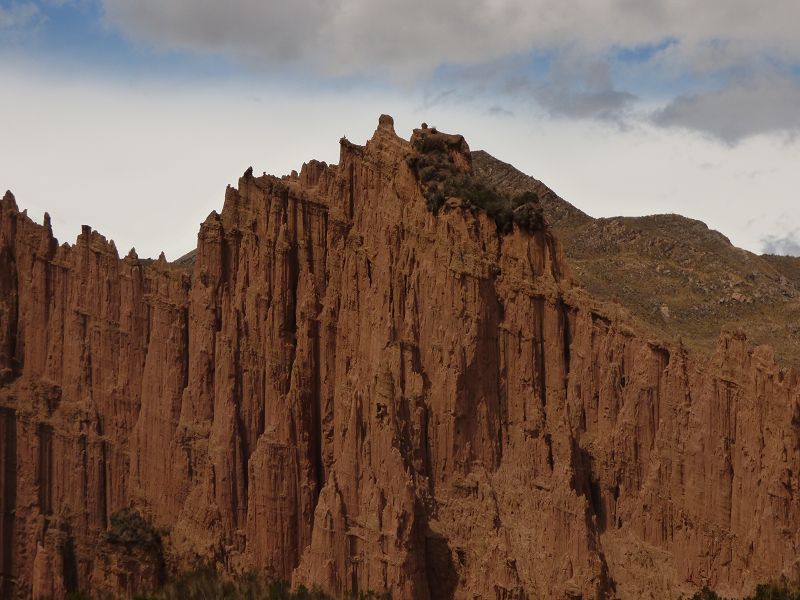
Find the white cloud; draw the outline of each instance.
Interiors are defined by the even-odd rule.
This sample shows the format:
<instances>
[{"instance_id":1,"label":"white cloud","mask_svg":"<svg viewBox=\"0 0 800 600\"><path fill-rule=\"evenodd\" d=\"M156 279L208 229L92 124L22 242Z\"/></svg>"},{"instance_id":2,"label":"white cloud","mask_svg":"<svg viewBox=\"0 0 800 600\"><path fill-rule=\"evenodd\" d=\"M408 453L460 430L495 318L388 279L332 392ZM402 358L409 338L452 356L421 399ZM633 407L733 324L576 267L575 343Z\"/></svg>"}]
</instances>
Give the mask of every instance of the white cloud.
<instances>
[{"instance_id":1,"label":"white cloud","mask_svg":"<svg viewBox=\"0 0 800 600\"><path fill-rule=\"evenodd\" d=\"M657 92L666 106L654 117L657 124L690 128L731 144L758 133L793 130L797 125L797 76L775 75L776 67L800 66L800 39L795 30L800 18L800 1L788 0L701 2L694 0L469 0L296 0L287 3L269 0L102 0L106 21L132 39L166 49L219 54L265 71L278 69L308 79L360 75L377 82L425 83L432 102L459 102L482 94L489 105L506 103L509 95L524 95L553 117L606 120L626 124L642 115L640 99L646 101L648 83L637 89L638 81L667 83ZM621 84L614 53L622 47L644 64L627 65L628 75ZM546 75L532 65L531 55L549 57ZM709 92L710 82L728 81L727 87ZM681 97L668 97L677 81L682 87Z\"/></svg>"},{"instance_id":2,"label":"white cloud","mask_svg":"<svg viewBox=\"0 0 800 600\"><path fill-rule=\"evenodd\" d=\"M680 96L671 101L668 105L654 114L654 123L668 127L680 127L704 132L731 144L757 134L783 131L794 132L800 130L800 83L792 77L774 75L736 80L721 89L700 93Z\"/></svg>"},{"instance_id":3,"label":"white cloud","mask_svg":"<svg viewBox=\"0 0 800 600\"><path fill-rule=\"evenodd\" d=\"M24 2L22 3L12 3L6 7L0 6L0 30L7 29L17 29L25 27L35 22L40 17L40 12L37 6L31 2Z\"/></svg>"},{"instance_id":4,"label":"white cloud","mask_svg":"<svg viewBox=\"0 0 800 600\"><path fill-rule=\"evenodd\" d=\"M775 235L767 235L762 240L763 246L762 251L766 254L771 254L795 256L800 257L800 231L796 230L783 236Z\"/></svg>"},{"instance_id":5,"label":"white cloud","mask_svg":"<svg viewBox=\"0 0 800 600\"><path fill-rule=\"evenodd\" d=\"M748 54L768 53L795 60L800 56L800 36L796 36L796 23L800 21L800 4L794 0L731 0L699 3L694 0L604 0L439 0L295 0L286 3L273 0L160 0L103 0L108 21L130 36L164 47L226 53L264 66L304 64L326 74L379 73L390 72L403 75L425 73L442 64L475 64L536 49L560 47L577 44L590 53L612 47L655 43L670 37L679 41L676 55L689 64L694 56L702 56L704 61L727 61L736 48L746 49Z\"/></svg>"},{"instance_id":6,"label":"white cloud","mask_svg":"<svg viewBox=\"0 0 800 600\"><path fill-rule=\"evenodd\" d=\"M532 89L532 95L551 115L578 118L597 118L607 120L620 120L625 111L636 99L633 94L616 89L610 73L610 65L605 61L589 59L569 53L565 53L558 56L553 62L546 80Z\"/></svg>"},{"instance_id":7,"label":"white cloud","mask_svg":"<svg viewBox=\"0 0 800 600\"><path fill-rule=\"evenodd\" d=\"M489 115L504 117L508 117L510 118L515 116L513 112L507 109L500 105L495 104L489 107L487 111Z\"/></svg>"},{"instance_id":8,"label":"white cloud","mask_svg":"<svg viewBox=\"0 0 800 600\"><path fill-rule=\"evenodd\" d=\"M148 0L133 2L126 0L103 0L107 20L134 38L141 39L161 47L228 53L251 62L273 65L298 61L310 50L320 51L313 41L319 39L335 12L335 4L322 0L300 0L292 2L260 2L256 0L237 0L230 2L220 2L216 0L184 0L172 1Z\"/></svg>"}]
</instances>

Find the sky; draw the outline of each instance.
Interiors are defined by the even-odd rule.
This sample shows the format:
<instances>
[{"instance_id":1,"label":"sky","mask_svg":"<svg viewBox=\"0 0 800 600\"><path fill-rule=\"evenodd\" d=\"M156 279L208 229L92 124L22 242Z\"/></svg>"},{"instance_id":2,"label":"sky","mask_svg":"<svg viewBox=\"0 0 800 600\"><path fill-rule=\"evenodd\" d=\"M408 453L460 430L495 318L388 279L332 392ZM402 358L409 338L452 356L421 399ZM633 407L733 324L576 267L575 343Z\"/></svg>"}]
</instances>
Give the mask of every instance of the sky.
<instances>
[{"instance_id":1,"label":"sky","mask_svg":"<svg viewBox=\"0 0 800 600\"><path fill-rule=\"evenodd\" d=\"M13 190L19 205L40 223L47 210L59 241L73 242L84 223L113 239L122 254L133 246L141 256L176 258L195 247L198 227L210 211L221 209L225 189L250 165L258 173L286 174L312 158L336 163L340 136L361 144L372 135L381 112L394 115L397 133L406 136L424 120L444 131L462 133L472 149L482 149L545 182L563 198L595 217L677 213L703 221L750 251L800 255L800 3L795 0L459 0L225 0L0 0L0 188Z\"/></svg>"}]
</instances>

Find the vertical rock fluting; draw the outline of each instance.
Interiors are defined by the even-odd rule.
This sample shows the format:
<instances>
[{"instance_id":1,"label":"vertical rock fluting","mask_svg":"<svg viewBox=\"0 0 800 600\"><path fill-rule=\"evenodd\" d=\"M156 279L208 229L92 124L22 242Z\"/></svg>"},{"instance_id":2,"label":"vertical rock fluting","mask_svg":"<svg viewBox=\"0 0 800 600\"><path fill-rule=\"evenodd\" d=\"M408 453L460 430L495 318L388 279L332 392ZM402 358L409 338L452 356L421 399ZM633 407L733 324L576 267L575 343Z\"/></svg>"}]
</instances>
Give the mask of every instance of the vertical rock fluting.
<instances>
[{"instance_id":1,"label":"vertical rock fluting","mask_svg":"<svg viewBox=\"0 0 800 600\"><path fill-rule=\"evenodd\" d=\"M0 206L0 486L0 584L3 598L41 597L78 589L130 591L157 584L162 576L154 553L111 545L103 535L116 511L131 505L170 532L164 538L164 556L173 570L201 557L232 573L253 568L265 575L323 587L333 593L389 589L395 598L673 597L707 583L732 596L749 591L756 582L796 569L800 538L800 387L797 374L779 369L767 348L752 349L736 332L724 332L714 357L693 356L679 345L654 342L571 286L558 245L547 230L499 236L491 219L450 200L436 216L428 211L414 172L406 161L411 144L395 135L391 119L385 116L364 148L342 140L339 165L310 162L289 178L253 177L250 170L226 193L224 208L201 224L193 276L163 261L140 261L133 252L120 261L113 245L86 227L74 246L57 246L48 227L32 223L8 194ZM464 142L455 163L469 170L469 155Z\"/></svg>"},{"instance_id":2,"label":"vertical rock fluting","mask_svg":"<svg viewBox=\"0 0 800 600\"><path fill-rule=\"evenodd\" d=\"M0 252L11 259L0 261L3 315L14 314L14 324L2 323L2 330L13 333L2 358L10 374L0 392L3 415L4 514L13 513L13 519L2 520L4 597L50 596L56 590L90 587L91 558L96 555L99 532L105 531L112 513L142 498L156 510L167 479L140 481L141 465L158 462L172 432L161 423L171 418L157 406L167 398L175 372L182 368L183 345L180 333L185 324L180 306L185 305L189 279L157 264L147 268L132 254L120 261L114 245L86 226L74 246L57 246L45 215L45 226L38 226L18 210L8 194L0 206ZM159 412L147 425L161 446L149 444L138 435L144 416ZM145 483L149 487L146 496L139 492Z\"/></svg>"}]
</instances>

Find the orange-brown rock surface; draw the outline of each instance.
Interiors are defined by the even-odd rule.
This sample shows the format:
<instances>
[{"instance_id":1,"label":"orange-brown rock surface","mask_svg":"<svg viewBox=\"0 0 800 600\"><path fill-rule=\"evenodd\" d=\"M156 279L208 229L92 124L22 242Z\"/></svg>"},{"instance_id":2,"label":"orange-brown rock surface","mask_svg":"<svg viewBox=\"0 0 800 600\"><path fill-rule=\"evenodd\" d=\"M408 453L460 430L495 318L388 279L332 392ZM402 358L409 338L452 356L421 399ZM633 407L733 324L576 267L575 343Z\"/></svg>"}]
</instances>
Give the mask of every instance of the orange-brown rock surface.
<instances>
[{"instance_id":1,"label":"orange-brown rock surface","mask_svg":"<svg viewBox=\"0 0 800 600\"><path fill-rule=\"evenodd\" d=\"M193 271L161 261L120 258L112 242L86 227L74 246L56 244L48 225L33 224L8 193L0 204L0 579L3 598L44 598L77 589L128 592L158 585L164 575L202 558L231 573L253 569L266 576L321 586L332 593L388 589L395 598L673 598L707 583L725 595L740 596L761 581L799 569L800 531L800 385L797 372L782 370L767 347L752 348L737 331L724 331L712 356L649 338L616 306L597 303L572 284L558 243L547 229L500 236L489 217L450 200L436 216L428 211L408 157L412 146L395 135L391 118L384 117L364 148L342 140L339 165L309 162L297 176L255 178L249 170L201 226ZM111 542L111 515L131 506L168 531L158 552ZM455 162L468 171L471 157L464 142Z\"/></svg>"}]
</instances>

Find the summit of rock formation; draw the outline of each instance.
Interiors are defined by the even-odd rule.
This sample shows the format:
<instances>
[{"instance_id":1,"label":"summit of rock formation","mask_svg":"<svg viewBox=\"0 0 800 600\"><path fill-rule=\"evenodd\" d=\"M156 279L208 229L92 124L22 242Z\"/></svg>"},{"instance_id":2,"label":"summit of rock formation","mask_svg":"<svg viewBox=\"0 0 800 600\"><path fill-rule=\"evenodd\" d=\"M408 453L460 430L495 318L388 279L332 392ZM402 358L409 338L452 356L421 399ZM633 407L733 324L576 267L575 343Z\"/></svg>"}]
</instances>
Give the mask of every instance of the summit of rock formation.
<instances>
[{"instance_id":1,"label":"summit of rock formation","mask_svg":"<svg viewBox=\"0 0 800 600\"><path fill-rule=\"evenodd\" d=\"M200 561L229 576L245 572L320 588L334 596L386 590L396 599L503 598L677 598L707 585L728 597L742 597L763 580L798 574L800 550L800 377L766 346L755 346L735 327L720 328L713 343L688 344L635 307L636 292L610 292L593 259L632 285L627 265L602 241L613 234L652 262L659 252L687 270L670 237L645 226L665 219L596 222L543 187L473 152L461 136L449 136L423 182L415 144L396 135L391 117L382 116L373 137L362 146L342 138L338 165L310 161L287 177L255 176L249 168L200 227L197 249L174 263L119 256L113 244L87 226L73 245L57 243L49 227L33 223L7 193L0 207L0 597L38 600L77 591L126 597L152 588ZM783 292L798 284L792 263L755 257L757 284L774 271ZM724 240L709 234L708 262L730 270ZM724 293L751 294L747 278ZM670 305L669 318L681 324L681 307Z\"/></svg>"}]
</instances>

